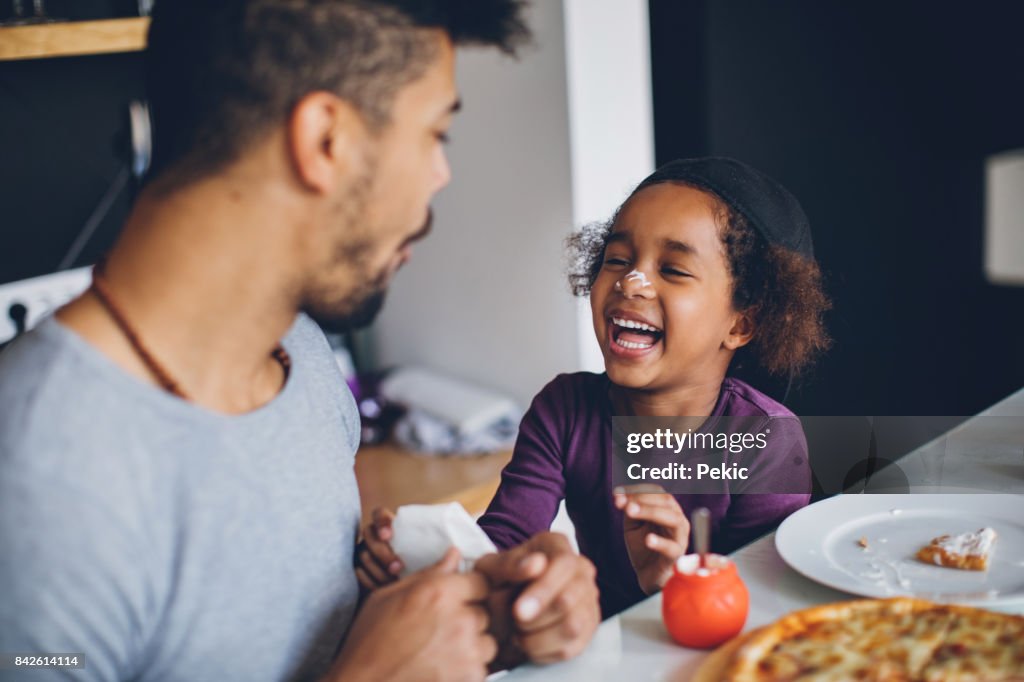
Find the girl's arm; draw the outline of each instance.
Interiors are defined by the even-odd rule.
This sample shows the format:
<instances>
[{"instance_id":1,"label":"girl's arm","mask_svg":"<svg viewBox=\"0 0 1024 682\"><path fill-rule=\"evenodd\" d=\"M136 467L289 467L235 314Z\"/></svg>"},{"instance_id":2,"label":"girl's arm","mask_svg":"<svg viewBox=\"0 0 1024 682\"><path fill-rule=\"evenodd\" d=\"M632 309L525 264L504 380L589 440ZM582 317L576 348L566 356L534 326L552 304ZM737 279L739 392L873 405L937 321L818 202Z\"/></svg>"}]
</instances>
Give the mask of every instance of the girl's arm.
<instances>
[{"instance_id":1,"label":"girl's arm","mask_svg":"<svg viewBox=\"0 0 1024 682\"><path fill-rule=\"evenodd\" d=\"M564 450L562 434L568 433L567 394L567 383L560 377L552 381L536 396L521 423L512 459L503 471L499 488L479 524L499 549L504 550L519 546L538 533L549 530L565 491L562 454ZM386 509L375 509L371 520L363 529L363 538L356 550L356 574L363 589L367 592L394 581L403 567L391 547L393 513Z\"/></svg>"},{"instance_id":2,"label":"girl's arm","mask_svg":"<svg viewBox=\"0 0 1024 682\"><path fill-rule=\"evenodd\" d=\"M566 412L566 406L573 403L560 394L560 382L557 377L536 396L521 423L512 459L502 472L500 485L486 512L477 522L500 549L514 547L526 541L536 534L548 530L565 495L564 444L567 440L570 416Z\"/></svg>"}]
</instances>

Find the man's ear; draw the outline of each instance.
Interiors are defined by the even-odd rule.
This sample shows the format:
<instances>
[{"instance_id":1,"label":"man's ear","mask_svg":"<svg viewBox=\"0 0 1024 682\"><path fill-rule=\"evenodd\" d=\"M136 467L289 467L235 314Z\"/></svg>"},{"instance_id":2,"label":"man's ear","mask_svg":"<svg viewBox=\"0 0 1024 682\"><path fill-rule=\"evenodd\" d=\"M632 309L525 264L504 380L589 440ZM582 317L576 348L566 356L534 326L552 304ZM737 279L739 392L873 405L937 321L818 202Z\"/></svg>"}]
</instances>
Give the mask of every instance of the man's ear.
<instances>
[{"instance_id":1,"label":"man's ear","mask_svg":"<svg viewBox=\"0 0 1024 682\"><path fill-rule=\"evenodd\" d=\"M736 350L748 344L753 337L756 330L752 309L736 313L732 326L723 342L723 346L730 350Z\"/></svg>"},{"instance_id":2,"label":"man's ear","mask_svg":"<svg viewBox=\"0 0 1024 682\"><path fill-rule=\"evenodd\" d=\"M288 120L286 139L291 160L297 176L302 185L315 193L327 193L334 190L339 184L339 177L353 173L353 166L361 156L355 152L363 143L367 130L360 113L347 101L329 92L318 91L307 94L295 106Z\"/></svg>"}]
</instances>

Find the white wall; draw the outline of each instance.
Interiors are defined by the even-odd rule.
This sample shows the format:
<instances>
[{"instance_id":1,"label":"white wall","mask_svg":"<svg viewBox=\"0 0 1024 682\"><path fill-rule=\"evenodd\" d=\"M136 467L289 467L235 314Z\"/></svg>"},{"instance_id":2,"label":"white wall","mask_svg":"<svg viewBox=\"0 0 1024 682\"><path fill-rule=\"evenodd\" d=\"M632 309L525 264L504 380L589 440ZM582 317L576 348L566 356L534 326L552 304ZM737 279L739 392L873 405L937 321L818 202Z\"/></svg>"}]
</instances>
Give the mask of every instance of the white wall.
<instances>
[{"instance_id":1,"label":"white wall","mask_svg":"<svg viewBox=\"0 0 1024 682\"><path fill-rule=\"evenodd\" d=\"M558 372L576 370L576 320L573 302L562 274L562 241L572 228L570 161L562 15L560 2L534 2L530 18L537 42L516 61L491 50L461 50L457 60L457 75L464 106L452 129L449 153L454 179L434 202L435 222L431 236L415 246L413 259L398 275L374 332L377 360L382 367L406 362L421 364L504 391L524 404Z\"/></svg>"},{"instance_id":2,"label":"white wall","mask_svg":"<svg viewBox=\"0 0 1024 682\"><path fill-rule=\"evenodd\" d=\"M535 0L528 16L537 43L514 61L491 50L461 50L456 68L464 107L453 128L449 153L454 180L435 202L434 233L415 247L412 261L399 273L372 336L377 365L421 364L479 384L503 390L525 405L555 374L586 368L600 370L600 356L583 357L592 333L588 316L582 316L565 282L564 237L583 222L608 215L653 164L646 4L645 0Z\"/></svg>"}]
</instances>

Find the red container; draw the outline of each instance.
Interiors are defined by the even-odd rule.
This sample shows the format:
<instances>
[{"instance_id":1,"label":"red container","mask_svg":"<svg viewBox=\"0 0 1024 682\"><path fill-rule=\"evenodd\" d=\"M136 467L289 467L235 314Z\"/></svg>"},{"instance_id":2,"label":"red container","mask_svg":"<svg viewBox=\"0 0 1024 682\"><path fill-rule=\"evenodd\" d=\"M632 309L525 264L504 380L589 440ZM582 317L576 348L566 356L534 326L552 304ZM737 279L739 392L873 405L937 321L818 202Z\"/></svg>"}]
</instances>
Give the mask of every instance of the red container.
<instances>
[{"instance_id":1,"label":"red container","mask_svg":"<svg viewBox=\"0 0 1024 682\"><path fill-rule=\"evenodd\" d=\"M662 596L662 616L667 629L674 640L684 646L694 648L711 648L732 638L743 630L749 607L749 593L731 560L719 555L708 554L706 568L698 569L699 559L696 554L681 557L676 564L674 574L664 586Z\"/></svg>"}]
</instances>

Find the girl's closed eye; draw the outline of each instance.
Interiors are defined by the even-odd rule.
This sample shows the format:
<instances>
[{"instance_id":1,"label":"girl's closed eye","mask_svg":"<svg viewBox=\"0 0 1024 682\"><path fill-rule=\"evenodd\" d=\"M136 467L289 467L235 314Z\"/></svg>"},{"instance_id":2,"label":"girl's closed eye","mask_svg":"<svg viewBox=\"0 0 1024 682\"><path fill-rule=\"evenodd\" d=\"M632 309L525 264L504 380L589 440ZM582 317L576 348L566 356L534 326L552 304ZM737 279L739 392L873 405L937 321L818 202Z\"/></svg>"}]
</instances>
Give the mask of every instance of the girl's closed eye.
<instances>
[{"instance_id":1,"label":"girl's closed eye","mask_svg":"<svg viewBox=\"0 0 1024 682\"><path fill-rule=\"evenodd\" d=\"M694 276L690 272L674 266L663 266L661 270L662 274L670 277L681 278L691 278Z\"/></svg>"},{"instance_id":2,"label":"girl's closed eye","mask_svg":"<svg viewBox=\"0 0 1024 682\"><path fill-rule=\"evenodd\" d=\"M629 260L620 256L607 256L604 262L604 266L610 269L624 268L629 266Z\"/></svg>"}]
</instances>

